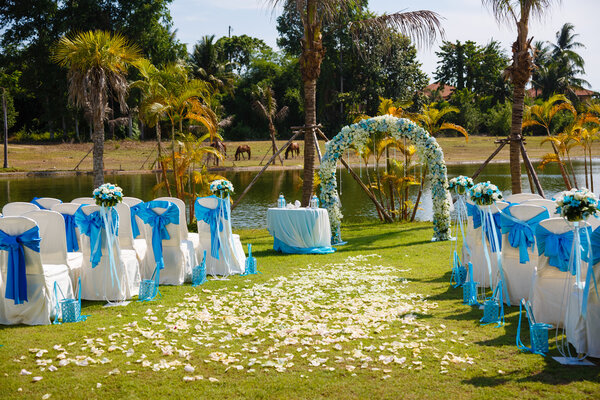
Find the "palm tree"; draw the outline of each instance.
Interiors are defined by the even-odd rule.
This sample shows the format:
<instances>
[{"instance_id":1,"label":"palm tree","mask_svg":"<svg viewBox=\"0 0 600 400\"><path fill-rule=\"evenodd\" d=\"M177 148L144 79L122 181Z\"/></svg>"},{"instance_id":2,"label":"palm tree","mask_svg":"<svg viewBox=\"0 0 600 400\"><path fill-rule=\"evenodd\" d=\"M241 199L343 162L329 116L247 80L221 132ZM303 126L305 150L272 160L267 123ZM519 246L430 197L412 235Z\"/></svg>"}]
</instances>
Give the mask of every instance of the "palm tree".
<instances>
[{"instance_id":1,"label":"palm tree","mask_svg":"<svg viewBox=\"0 0 600 400\"><path fill-rule=\"evenodd\" d=\"M570 23L566 23L562 26L560 31L556 32L556 44L549 44L552 51L552 58L554 62L558 64L561 68L569 90L571 91L575 88L580 88L584 86L589 86L588 82L581 78L577 78L576 75L585 75L585 60L575 50L586 47L575 39L580 34L574 34L574 25Z\"/></svg>"},{"instance_id":2,"label":"palm tree","mask_svg":"<svg viewBox=\"0 0 600 400\"><path fill-rule=\"evenodd\" d=\"M433 136L435 136L443 130L453 130L462 134L468 141L468 133L462 126L455 124L441 121L450 113L457 113L461 111L457 108L452 106L445 107L441 109L437 108L437 103L434 102L423 106L422 112L416 116L416 121L427 131Z\"/></svg>"},{"instance_id":3,"label":"palm tree","mask_svg":"<svg viewBox=\"0 0 600 400\"><path fill-rule=\"evenodd\" d=\"M551 125L554 118L556 116L562 111L567 111L576 114L575 110L568 99L564 95L556 94L551 97L540 105L526 106L523 118L523 128L531 126L539 126L545 129L547 136L551 137ZM567 190L570 190L572 186L560 157L559 152L554 142L550 141Z\"/></svg>"},{"instance_id":4,"label":"palm tree","mask_svg":"<svg viewBox=\"0 0 600 400\"><path fill-rule=\"evenodd\" d=\"M123 35L97 30L80 33L72 37L63 36L58 42L52 56L54 61L64 67L68 68L69 94L70 102L79 107L83 108L90 117L93 128L93 160L94 182L95 187L104 183L103 168L104 138L104 122L112 111L109 106L109 97L111 93L118 102L123 113L127 110L126 96L128 89L126 77L128 66L135 62L140 56L138 47L131 44Z\"/></svg>"},{"instance_id":5,"label":"palm tree","mask_svg":"<svg viewBox=\"0 0 600 400\"><path fill-rule=\"evenodd\" d=\"M299 60L304 89L305 127L313 127L317 126L316 111L316 85L325 51L323 44L323 24L331 23L345 15L355 2L351 0L266 0L274 9L279 6L288 2L295 5L300 15L303 27L302 52ZM374 28L382 31L391 27L403 34L414 39L418 42L432 42L438 33L442 33L438 14L430 11L417 11L413 12L402 12L384 15L364 20L359 23L355 24L356 29ZM306 207L313 192L315 149L314 137L312 133L314 128L310 128L305 132L303 189L302 204Z\"/></svg>"},{"instance_id":6,"label":"palm tree","mask_svg":"<svg viewBox=\"0 0 600 400\"><path fill-rule=\"evenodd\" d=\"M512 47L512 64L504 71L513 83L512 118L510 136L510 164L512 193L521 193L522 189L521 180L520 149L522 137L522 123L524 107L525 86L532 76L533 65L531 42L533 38L528 38L529 22L531 18L541 17L546 9L556 0L482 0L483 4L490 6L493 14L498 21L510 24L515 24L517 28L517 38Z\"/></svg>"},{"instance_id":7,"label":"palm tree","mask_svg":"<svg viewBox=\"0 0 600 400\"><path fill-rule=\"evenodd\" d=\"M216 87L225 91L229 91L233 90L234 82L234 76L229 67L228 63L223 63L219 61L219 57L218 50L214 42L215 35L204 35L202 39L195 44L190 58L190 62L192 66L192 72L195 78L205 81Z\"/></svg>"},{"instance_id":8,"label":"palm tree","mask_svg":"<svg viewBox=\"0 0 600 400\"><path fill-rule=\"evenodd\" d=\"M277 152L276 137L277 132L273 121L280 122L288 115L289 109L287 106L282 107L281 109L277 110L277 102L275 98L275 94L271 87L266 84L258 85L253 89L252 95L254 98L252 105L253 109L263 118L267 120L272 143L273 156ZM279 158L282 166L283 165L283 161L279 155Z\"/></svg>"}]
</instances>

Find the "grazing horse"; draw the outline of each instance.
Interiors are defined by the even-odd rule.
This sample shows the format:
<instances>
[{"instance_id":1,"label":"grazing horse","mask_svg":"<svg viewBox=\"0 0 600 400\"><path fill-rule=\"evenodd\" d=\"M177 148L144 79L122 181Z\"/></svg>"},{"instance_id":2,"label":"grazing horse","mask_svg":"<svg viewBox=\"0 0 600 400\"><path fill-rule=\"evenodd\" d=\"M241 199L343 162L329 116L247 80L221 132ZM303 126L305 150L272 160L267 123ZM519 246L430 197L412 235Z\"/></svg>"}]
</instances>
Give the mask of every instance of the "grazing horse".
<instances>
[{"instance_id":1,"label":"grazing horse","mask_svg":"<svg viewBox=\"0 0 600 400\"><path fill-rule=\"evenodd\" d=\"M227 152L225 143L221 141L217 140L210 144L210 146L214 148L221 153L226 157L227 156ZM219 166L219 159L215 156L209 155L207 162L212 158L214 163L214 165Z\"/></svg>"},{"instance_id":2,"label":"grazing horse","mask_svg":"<svg viewBox=\"0 0 600 400\"><path fill-rule=\"evenodd\" d=\"M251 149L249 145L240 145L239 147L238 145L235 155L235 161L239 161L239 158L244 159L244 153L247 153L249 161L251 157Z\"/></svg>"},{"instance_id":3,"label":"grazing horse","mask_svg":"<svg viewBox=\"0 0 600 400\"><path fill-rule=\"evenodd\" d=\"M292 157L293 159L294 157L294 151L296 154L296 156L298 156L300 152L300 147L298 143L296 142L292 142L287 148L285 154L285 159L288 159L288 155L291 151Z\"/></svg>"}]
</instances>

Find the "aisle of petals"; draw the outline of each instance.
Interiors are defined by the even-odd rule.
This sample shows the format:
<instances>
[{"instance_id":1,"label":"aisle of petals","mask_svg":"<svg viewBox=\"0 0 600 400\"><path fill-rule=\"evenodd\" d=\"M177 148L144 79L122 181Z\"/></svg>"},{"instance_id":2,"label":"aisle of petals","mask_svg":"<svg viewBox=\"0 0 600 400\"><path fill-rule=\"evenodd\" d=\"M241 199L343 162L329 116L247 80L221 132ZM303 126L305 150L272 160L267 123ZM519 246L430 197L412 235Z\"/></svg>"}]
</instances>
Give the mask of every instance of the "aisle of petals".
<instances>
[{"instance_id":1,"label":"aisle of petals","mask_svg":"<svg viewBox=\"0 0 600 400\"><path fill-rule=\"evenodd\" d=\"M380 264L379 255L349 257L342 263L308 266L295 273L241 289L233 285L224 289L190 288L181 302L169 308L158 302L150 303L144 315L119 327L115 318L115 326L99 329L96 337L88 336L77 342L50 345L49 349L30 349L30 353L13 360L36 372L22 368L21 373L38 381L61 368L76 368L109 364L107 376L122 374L134 375L142 370L163 371L182 370L185 382L202 380L217 382L228 378L226 372L235 371L251 374L261 370L277 373L295 372L306 378L318 370L339 371L353 375L363 370L375 371L383 379L390 378L396 369L419 370L437 365L440 373L447 373L450 368L463 368L475 362L468 354L469 346L464 336L469 333L449 331L445 325L431 326L423 317L438 305L425 299L423 295L409 292L410 282L397 275L407 271ZM437 348L440 343L454 352L441 353Z\"/></svg>"}]
</instances>

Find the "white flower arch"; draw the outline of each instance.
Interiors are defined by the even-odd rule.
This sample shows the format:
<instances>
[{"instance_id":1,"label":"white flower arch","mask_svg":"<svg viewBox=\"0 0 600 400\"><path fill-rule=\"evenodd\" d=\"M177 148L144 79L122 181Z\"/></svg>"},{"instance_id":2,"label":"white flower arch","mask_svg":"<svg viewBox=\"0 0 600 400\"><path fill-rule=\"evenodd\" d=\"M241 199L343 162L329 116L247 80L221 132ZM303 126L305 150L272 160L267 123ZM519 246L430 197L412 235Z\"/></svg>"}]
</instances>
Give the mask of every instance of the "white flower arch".
<instances>
[{"instance_id":1,"label":"white flower arch","mask_svg":"<svg viewBox=\"0 0 600 400\"><path fill-rule=\"evenodd\" d=\"M385 115L363 120L354 124L344 127L333 139L326 143L326 150L319 167L320 185L320 196L321 204L328 210L332 232L332 243L341 243L341 234L340 230L342 215L339 205L339 196L337 191L336 172L337 162L345 150L354 145L359 148L363 146L374 132L382 133L387 132L395 139L405 138L416 144L418 156L427 163L431 185L433 204L433 215L434 235L433 240L448 240L450 236L450 195L448 191L447 171L442 150L436 140L426 131L413 122L407 119Z\"/></svg>"}]
</instances>

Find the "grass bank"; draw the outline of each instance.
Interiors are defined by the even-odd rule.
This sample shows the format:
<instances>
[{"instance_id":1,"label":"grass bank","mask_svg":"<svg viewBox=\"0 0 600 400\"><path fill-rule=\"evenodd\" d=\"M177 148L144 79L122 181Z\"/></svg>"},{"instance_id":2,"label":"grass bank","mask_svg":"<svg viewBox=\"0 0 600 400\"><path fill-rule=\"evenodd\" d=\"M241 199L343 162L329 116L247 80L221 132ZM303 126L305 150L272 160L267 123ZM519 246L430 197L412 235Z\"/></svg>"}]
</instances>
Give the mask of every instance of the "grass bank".
<instances>
[{"instance_id":1,"label":"grass bank","mask_svg":"<svg viewBox=\"0 0 600 400\"><path fill-rule=\"evenodd\" d=\"M41 398L48 393L52 399L87 398L91 399L220 398L282 399L355 398L417 399L430 398L490 399L507 398L594 398L600 393L600 373L598 368L565 368L544 357L519 352L515 346L518 307L507 309L506 327L479 326L482 311L461 304L461 291L449 288L449 243L430 243L432 232L430 223L380 225L375 222L344 224L343 236L349 243L330 255L282 255L272 251L272 237L264 230L239 231L243 243L252 242L261 275L212 280L200 287L161 287L162 299L151 303L133 302L125 307L104 308L102 303L85 301L83 313L91 315L84 323L34 327L0 327L1 399ZM558 354L551 339L551 355ZM32 375L20 375L23 368ZM44 378L34 383L32 377Z\"/></svg>"},{"instance_id":2,"label":"grass bank","mask_svg":"<svg viewBox=\"0 0 600 400\"><path fill-rule=\"evenodd\" d=\"M89 151L92 146L90 142L81 144L53 144L37 145L9 144L9 163L11 170L4 172L25 171L72 171ZM137 142L123 139L123 141L107 141L105 147L105 169L110 170L137 171L151 169L156 156L156 142L152 141ZM467 143L463 138L455 137L451 138L445 137L437 138L444 151L446 163L475 162L484 161L496 148L495 137L472 136ZM261 160L267 161L270 157L269 149L271 144L269 141L254 141L250 142L227 142L227 155L226 160L220 164L227 168L238 168L259 167ZM550 151L549 144L541 145L542 137L529 137L527 141L527 148L531 159L538 159ZM244 144L250 145L252 152L252 159L235 161L235 152L238 146ZM284 167L303 168L302 152L299 157L284 160ZM78 170L83 171L92 171L92 158L90 153L79 165ZM508 146L496 156L495 161L508 161ZM576 148L572 152L572 156L577 157L583 156L582 149ZM594 156L600 156L600 142L595 144L594 151ZM359 162L357 156L351 156L350 161L354 164ZM278 141L278 146L282 146L287 141ZM324 152L324 142L320 141L320 146ZM276 166L282 166L277 160ZM304 143L300 143L302 150Z\"/></svg>"}]
</instances>

